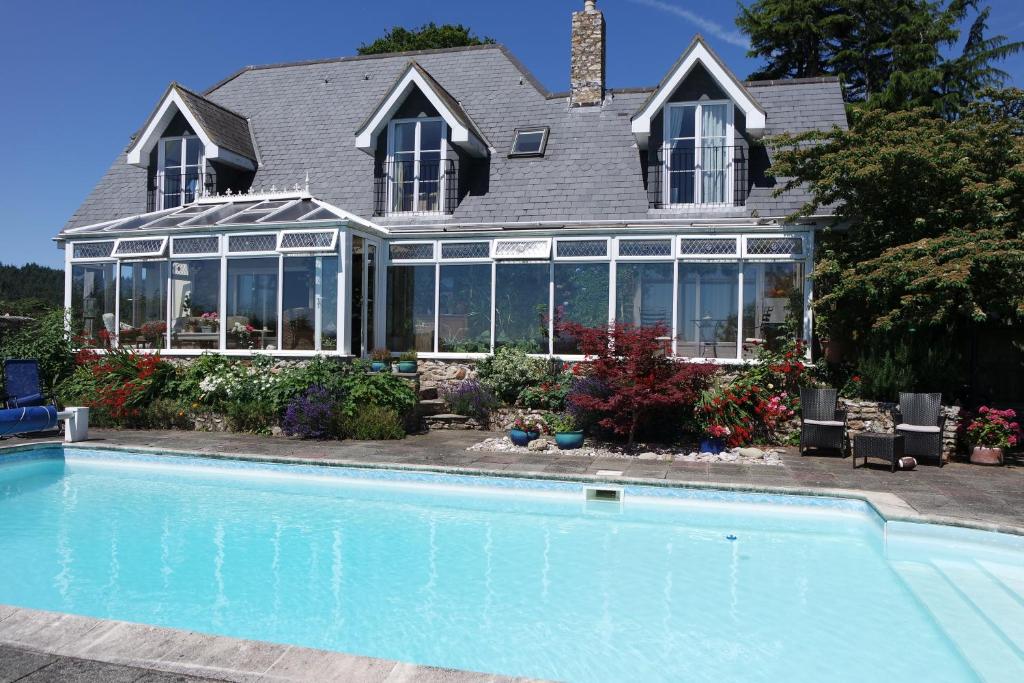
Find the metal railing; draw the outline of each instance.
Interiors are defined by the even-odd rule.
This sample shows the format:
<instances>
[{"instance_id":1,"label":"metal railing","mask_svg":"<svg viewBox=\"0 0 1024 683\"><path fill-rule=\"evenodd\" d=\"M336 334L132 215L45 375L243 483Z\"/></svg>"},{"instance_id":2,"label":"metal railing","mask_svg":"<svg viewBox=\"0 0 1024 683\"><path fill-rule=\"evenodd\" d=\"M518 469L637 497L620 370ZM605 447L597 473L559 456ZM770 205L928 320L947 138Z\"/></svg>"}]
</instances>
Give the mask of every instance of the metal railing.
<instances>
[{"instance_id":1,"label":"metal railing","mask_svg":"<svg viewBox=\"0 0 1024 683\"><path fill-rule=\"evenodd\" d=\"M374 216L381 216L401 213L414 214L450 214L454 212L458 198L458 176L454 160L411 161L387 160L376 163L374 171Z\"/></svg>"},{"instance_id":2,"label":"metal railing","mask_svg":"<svg viewBox=\"0 0 1024 683\"><path fill-rule=\"evenodd\" d=\"M749 193L748 175L749 155L747 148L739 145L723 146L679 147L668 150L651 150L648 159L647 187L650 208L662 208L680 206L743 206Z\"/></svg>"},{"instance_id":3,"label":"metal railing","mask_svg":"<svg viewBox=\"0 0 1024 683\"><path fill-rule=\"evenodd\" d=\"M210 169L189 169L178 172L158 173L147 180L147 212L177 207L192 202L205 191L210 194L216 193L216 173Z\"/></svg>"}]
</instances>

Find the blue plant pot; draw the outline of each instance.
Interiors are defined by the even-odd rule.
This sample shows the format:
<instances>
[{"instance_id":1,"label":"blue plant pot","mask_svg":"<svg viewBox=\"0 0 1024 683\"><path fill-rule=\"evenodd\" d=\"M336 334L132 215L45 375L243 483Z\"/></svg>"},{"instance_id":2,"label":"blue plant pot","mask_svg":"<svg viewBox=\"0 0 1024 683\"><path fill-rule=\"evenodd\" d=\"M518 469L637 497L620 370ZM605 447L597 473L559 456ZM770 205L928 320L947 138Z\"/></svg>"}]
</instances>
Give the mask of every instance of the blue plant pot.
<instances>
[{"instance_id":1,"label":"blue plant pot","mask_svg":"<svg viewBox=\"0 0 1024 683\"><path fill-rule=\"evenodd\" d=\"M700 452L709 452L716 455L725 450L725 443L723 439L717 438L712 438L708 437L701 440L700 445Z\"/></svg>"},{"instance_id":2,"label":"blue plant pot","mask_svg":"<svg viewBox=\"0 0 1024 683\"><path fill-rule=\"evenodd\" d=\"M372 361L371 366L371 371L375 373L382 372L386 370L388 366L388 363L384 361Z\"/></svg>"},{"instance_id":3,"label":"blue plant pot","mask_svg":"<svg viewBox=\"0 0 1024 683\"><path fill-rule=\"evenodd\" d=\"M561 432L555 434L555 441L560 450L570 450L582 448L584 441L584 433L581 431L574 431L572 432Z\"/></svg>"},{"instance_id":4,"label":"blue plant pot","mask_svg":"<svg viewBox=\"0 0 1024 683\"><path fill-rule=\"evenodd\" d=\"M399 373L407 373L409 374L417 372L418 366L417 361L399 361Z\"/></svg>"},{"instance_id":5,"label":"blue plant pot","mask_svg":"<svg viewBox=\"0 0 1024 683\"><path fill-rule=\"evenodd\" d=\"M514 445L522 447L526 447L530 442L539 438L540 436L539 432L529 431L529 432L517 429L511 429L509 432L509 437Z\"/></svg>"}]
</instances>

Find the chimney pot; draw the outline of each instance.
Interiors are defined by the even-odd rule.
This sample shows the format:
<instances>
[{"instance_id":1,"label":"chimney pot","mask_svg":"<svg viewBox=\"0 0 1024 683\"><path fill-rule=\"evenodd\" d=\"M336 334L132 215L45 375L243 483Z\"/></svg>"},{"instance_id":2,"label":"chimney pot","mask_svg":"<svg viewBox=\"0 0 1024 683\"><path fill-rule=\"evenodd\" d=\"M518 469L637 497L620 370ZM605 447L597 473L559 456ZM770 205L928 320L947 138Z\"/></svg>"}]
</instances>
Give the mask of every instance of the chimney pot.
<instances>
[{"instance_id":1,"label":"chimney pot","mask_svg":"<svg viewBox=\"0 0 1024 683\"><path fill-rule=\"evenodd\" d=\"M605 38L605 25L603 13L596 8L596 0L585 0L583 11L574 12L572 16L572 48L570 86L570 107L601 105L605 90L605 61L606 57Z\"/></svg>"}]
</instances>

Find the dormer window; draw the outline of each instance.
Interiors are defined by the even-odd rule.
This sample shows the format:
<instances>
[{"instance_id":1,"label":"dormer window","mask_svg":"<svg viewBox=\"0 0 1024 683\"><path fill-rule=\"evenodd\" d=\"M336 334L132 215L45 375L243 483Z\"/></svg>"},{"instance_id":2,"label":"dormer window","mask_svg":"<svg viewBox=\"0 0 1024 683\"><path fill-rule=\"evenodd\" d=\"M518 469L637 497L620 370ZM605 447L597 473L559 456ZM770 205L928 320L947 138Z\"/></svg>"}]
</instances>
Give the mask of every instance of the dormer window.
<instances>
[{"instance_id":1,"label":"dormer window","mask_svg":"<svg viewBox=\"0 0 1024 683\"><path fill-rule=\"evenodd\" d=\"M388 201L389 213L432 213L445 212L446 185L449 181L449 164L445 154L446 124L442 118L393 119L389 125L389 152L386 171L388 180Z\"/></svg>"},{"instance_id":2,"label":"dormer window","mask_svg":"<svg viewBox=\"0 0 1024 683\"><path fill-rule=\"evenodd\" d=\"M204 145L198 136L190 135L162 138L159 142L157 181L158 210L176 207L194 201L205 183L204 174Z\"/></svg>"},{"instance_id":3,"label":"dormer window","mask_svg":"<svg viewBox=\"0 0 1024 683\"><path fill-rule=\"evenodd\" d=\"M664 119L665 125L663 148L664 204L668 206L709 205L733 205L733 108L731 102L698 102L694 103L673 103L666 106Z\"/></svg>"}]
</instances>

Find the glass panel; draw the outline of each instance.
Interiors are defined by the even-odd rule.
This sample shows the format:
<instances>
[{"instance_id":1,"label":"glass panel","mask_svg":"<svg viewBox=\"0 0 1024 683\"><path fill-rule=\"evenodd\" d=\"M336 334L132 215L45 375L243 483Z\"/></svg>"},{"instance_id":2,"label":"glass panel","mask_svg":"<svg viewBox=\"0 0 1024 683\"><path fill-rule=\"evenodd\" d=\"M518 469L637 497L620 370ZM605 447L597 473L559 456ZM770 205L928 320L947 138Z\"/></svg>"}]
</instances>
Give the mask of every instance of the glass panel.
<instances>
[{"instance_id":1,"label":"glass panel","mask_svg":"<svg viewBox=\"0 0 1024 683\"><path fill-rule=\"evenodd\" d=\"M803 330L803 264L796 262L748 263L743 268L744 283L743 294L743 356L747 358L756 356L756 344L764 344L773 349L777 349L786 341L802 336Z\"/></svg>"},{"instance_id":2,"label":"glass panel","mask_svg":"<svg viewBox=\"0 0 1024 683\"><path fill-rule=\"evenodd\" d=\"M544 136L544 131L522 131L517 134L512 150L513 154L532 154L539 153L540 151Z\"/></svg>"},{"instance_id":3,"label":"glass panel","mask_svg":"<svg viewBox=\"0 0 1024 683\"><path fill-rule=\"evenodd\" d=\"M364 257L364 237L352 236L351 259L352 265L350 280L350 289L351 315L350 319L351 333L351 343L350 347L352 355L362 358L368 350L364 348L364 339L363 335L364 327L363 307L364 291L363 287Z\"/></svg>"},{"instance_id":4,"label":"glass panel","mask_svg":"<svg viewBox=\"0 0 1024 683\"><path fill-rule=\"evenodd\" d=\"M669 140L681 138L693 138L695 135L695 118L696 106L672 106L670 109L670 116L668 136Z\"/></svg>"},{"instance_id":5,"label":"glass panel","mask_svg":"<svg viewBox=\"0 0 1024 683\"><path fill-rule=\"evenodd\" d=\"M120 267L119 346L138 349L164 349L166 345L166 301L168 264L165 260L160 262L124 263Z\"/></svg>"},{"instance_id":6,"label":"glass panel","mask_svg":"<svg viewBox=\"0 0 1024 683\"><path fill-rule=\"evenodd\" d=\"M411 152L415 150L415 136L416 122L401 122L394 125L394 138L393 148L395 153L406 152Z\"/></svg>"},{"instance_id":7,"label":"glass panel","mask_svg":"<svg viewBox=\"0 0 1024 683\"><path fill-rule=\"evenodd\" d=\"M315 350L316 281L317 257L284 258L282 304L282 350Z\"/></svg>"},{"instance_id":8,"label":"glass panel","mask_svg":"<svg viewBox=\"0 0 1024 683\"><path fill-rule=\"evenodd\" d=\"M337 256L321 257L321 349L325 351L334 351L338 349L338 291L339 277L338 273L339 259Z\"/></svg>"},{"instance_id":9,"label":"glass panel","mask_svg":"<svg viewBox=\"0 0 1024 683\"><path fill-rule=\"evenodd\" d=\"M490 251L490 244L487 242L469 242L465 243L441 243L441 259L457 259L488 258Z\"/></svg>"},{"instance_id":10,"label":"glass panel","mask_svg":"<svg viewBox=\"0 0 1024 683\"><path fill-rule=\"evenodd\" d=\"M225 325L228 349L273 350L278 349L277 335L278 307L278 281L279 263L277 258L228 259L227 272L227 295Z\"/></svg>"},{"instance_id":11,"label":"glass panel","mask_svg":"<svg viewBox=\"0 0 1024 683\"><path fill-rule=\"evenodd\" d=\"M391 191L392 195L391 208L392 212L412 211L415 192L415 162L412 154L406 155L397 155L392 163L392 176Z\"/></svg>"},{"instance_id":12,"label":"glass panel","mask_svg":"<svg viewBox=\"0 0 1024 683\"><path fill-rule=\"evenodd\" d=\"M619 243L618 252L620 257L646 257L671 256L671 240L665 240L621 240Z\"/></svg>"},{"instance_id":13,"label":"glass panel","mask_svg":"<svg viewBox=\"0 0 1024 683\"><path fill-rule=\"evenodd\" d=\"M171 262L171 347L177 349L219 349L220 277L220 259Z\"/></svg>"},{"instance_id":14,"label":"glass panel","mask_svg":"<svg viewBox=\"0 0 1024 683\"><path fill-rule=\"evenodd\" d=\"M439 350L443 352L486 353L490 351L491 343L491 267L490 263L467 265L444 265L440 267L439 312Z\"/></svg>"},{"instance_id":15,"label":"glass panel","mask_svg":"<svg viewBox=\"0 0 1024 683\"><path fill-rule=\"evenodd\" d=\"M202 141L198 138L189 138L186 142L186 165L195 166L200 163L204 149Z\"/></svg>"},{"instance_id":16,"label":"glass panel","mask_svg":"<svg viewBox=\"0 0 1024 683\"><path fill-rule=\"evenodd\" d=\"M366 347L368 351L376 348L375 331L376 278L377 274L377 246L373 244L367 244L367 257L366 314Z\"/></svg>"},{"instance_id":17,"label":"glass panel","mask_svg":"<svg viewBox=\"0 0 1024 683\"><path fill-rule=\"evenodd\" d=\"M75 343L83 348L102 348L109 347L116 330L115 323L115 296L114 263L72 265L71 317L72 333L80 338Z\"/></svg>"},{"instance_id":18,"label":"glass panel","mask_svg":"<svg viewBox=\"0 0 1024 683\"><path fill-rule=\"evenodd\" d=\"M555 322L574 322L590 327L605 327L608 321L609 287L609 263L557 263L554 268L555 302ZM554 344L554 354L576 354L580 353L576 338L566 334L559 334L556 329Z\"/></svg>"},{"instance_id":19,"label":"glass panel","mask_svg":"<svg viewBox=\"0 0 1024 683\"><path fill-rule=\"evenodd\" d=\"M163 141L164 149L164 164L165 168L173 167L177 167L181 165L181 139L170 139Z\"/></svg>"},{"instance_id":20,"label":"glass panel","mask_svg":"<svg viewBox=\"0 0 1024 683\"><path fill-rule=\"evenodd\" d=\"M442 127L443 125L441 121L426 121L421 123L421 132L420 149L424 151L440 151L442 143Z\"/></svg>"},{"instance_id":21,"label":"glass panel","mask_svg":"<svg viewBox=\"0 0 1024 683\"><path fill-rule=\"evenodd\" d=\"M560 258L587 257L603 257L607 256L607 240L558 240L556 248L556 255Z\"/></svg>"},{"instance_id":22,"label":"glass panel","mask_svg":"<svg viewBox=\"0 0 1024 683\"><path fill-rule=\"evenodd\" d=\"M75 243L73 249L73 258L77 259L98 258L105 258L111 255L115 242L107 242Z\"/></svg>"},{"instance_id":23,"label":"glass panel","mask_svg":"<svg viewBox=\"0 0 1024 683\"><path fill-rule=\"evenodd\" d=\"M277 222L291 221L299 218L314 211L318 206L310 200L303 200L269 217L266 222L276 223Z\"/></svg>"},{"instance_id":24,"label":"glass panel","mask_svg":"<svg viewBox=\"0 0 1024 683\"><path fill-rule=\"evenodd\" d=\"M701 128L702 142L703 146L724 144L726 136L727 104L718 104L710 105L706 104L702 105Z\"/></svg>"},{"instance_id":25,"label":"glass panel","mask_svg":"<svg viewBox=\"0 0 1024 683\"><path fill-rule=\"evenodd\" d=\"M680 204L693 203L695 199L695 181L696 153L694 139L672 142L668 167L669 179L669 202L673 204Z\"/></svg>"},{"instance_id":26,"label":"glass panel","mask_svg":"<svg viewBox=\"0 0 1024 683\"><path fill-rule=\"evenodd\" d=\"M402 351L415 350L421 352L432 352L434 348L434 329L435 265L423 265L393 266L388 268L387 304L386 309L386 336L387 348L393 351Z\"/></svg>"},{"instance_id":27,"label":"glass panel","mask_svg":"<svg viewBox=\"0 0 1024 683\"><path fill-rule=\"evenodd\" d=\"M616 321L637 326L652 326L660 322L671 328L672 322L673 276L674 263L617 263L616 278Z\"/></svg>"},{"instance_id":28,"label":"glass panel","mask_svg":"<svg viewBox=\"0 0 1024 683\"><path fill-rule=\"evenodd\" d=\"M686 357L715 358L737 358L739 267L737 263L684 263L680 265L678 303L679 309L677 354Z\"/></svg>"},{"instance_id":29,"label":"glass panel","mask_svg":"<svg viewBox=\"0 0 1024 683\"><path fill-rule=\"evenodd\" d=\"M549 289L550 267L548 263L517 264L499 263L496 270L495 311L495 346L516 345L531 353L548 353Z\"/></svg>"}]
</instances>

